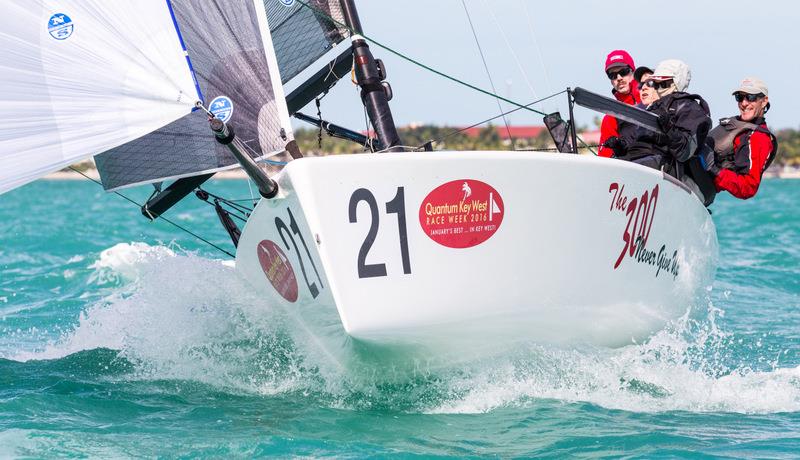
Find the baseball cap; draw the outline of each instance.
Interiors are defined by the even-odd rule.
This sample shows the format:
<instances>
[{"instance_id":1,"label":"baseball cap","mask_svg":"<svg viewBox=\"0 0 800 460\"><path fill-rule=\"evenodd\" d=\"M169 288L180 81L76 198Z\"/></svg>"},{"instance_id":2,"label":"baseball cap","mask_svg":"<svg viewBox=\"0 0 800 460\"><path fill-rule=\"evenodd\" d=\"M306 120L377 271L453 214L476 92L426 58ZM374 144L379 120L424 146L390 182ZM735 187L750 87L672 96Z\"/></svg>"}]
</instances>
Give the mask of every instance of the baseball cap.
<instances>
[{"instance_id":1,"label":"baseball cap","mask_svg":"<svg viewBox=\"0 0 800 460\"><path fill-rule=\"evenodd\" d=\"M651 73L655 72L651 68L644 66L639 66L634 72L634 78L637 82L641 83L641 79L644 74L647 73L653 74Z\"/></svg>"},{"instance_id":2,"label":"baseball cap","mask_svg":"<svg viewBox=\"0 0 800 460\"><path fill-rule=\"evenodd\" d=\"M605 68L606 72L611 67L627 65L632 69L636 69L633 59L627 51L623 50L614 50L608 54L605 64Z\"/></svg>"},{"instance_id":3,"label":"baseball cap","mask_svg":"<svg viewBox=\"0 0 800 460\"><path fill-rule=\"evenodd\" d=\"M764 81L756 77L747 77L742 80L738 88L733 91L734 94L738 92L742 92L750 94L763 94L768 96L768 88Z\"/></svg>"}]
</instances>

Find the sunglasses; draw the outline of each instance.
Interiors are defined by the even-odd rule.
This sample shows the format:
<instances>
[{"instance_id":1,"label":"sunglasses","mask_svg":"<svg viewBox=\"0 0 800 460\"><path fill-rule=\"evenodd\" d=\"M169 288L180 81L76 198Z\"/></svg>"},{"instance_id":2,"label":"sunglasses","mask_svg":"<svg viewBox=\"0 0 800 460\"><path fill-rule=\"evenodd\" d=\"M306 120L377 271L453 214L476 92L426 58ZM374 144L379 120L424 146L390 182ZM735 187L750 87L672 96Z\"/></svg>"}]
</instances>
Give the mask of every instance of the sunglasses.
<instances>
[{"instance_id":1,"label":"sunglasses","mask_svg":"<svg viewBox=\"0 0 800 460\"><path fill-rule=\"evenodd\" d=\"M766 96L762 93L755 94L743 93L735 93L734 95L736 102L741 102L745 100L745 99L749 102L754 102Z\"/></svg>"},{"instance_id":2,"label":"sunglasses","mask_svg":"<svg viewBox=\"0 0 800 460\"><path fill-rule=\"evenodd\" d=\"M666 89L673 85L673 81L674 80L670 79L668 80L659 81L655 80L648 80L648 81L644 83L648 86L653 88L657 90L660 89Z\"/></svg>"},{"instance_id":3,"label":"sunglasses","mask_svg":"<svg viewBox=\"0 0 800 460\"><path fill-rule=\"evenodd\" d=\"M618 76L623 77L628 76L632 71L633 70L629 67L624 67L623 69L616 71L606 71L606 73L609 79L612 80L616 79Z\"/></svg>"},{"instance_id":4,"label":"sunglasses","mask_svg":"<svg viewBox=\"0 0 800 460\"><path fill-rule=\"evenodd\" d=\"M654 80L647 80L647 81L639 83L638 86L639 91L645 87L654 88L656 83Z\"/></svg>"}]
</instances>

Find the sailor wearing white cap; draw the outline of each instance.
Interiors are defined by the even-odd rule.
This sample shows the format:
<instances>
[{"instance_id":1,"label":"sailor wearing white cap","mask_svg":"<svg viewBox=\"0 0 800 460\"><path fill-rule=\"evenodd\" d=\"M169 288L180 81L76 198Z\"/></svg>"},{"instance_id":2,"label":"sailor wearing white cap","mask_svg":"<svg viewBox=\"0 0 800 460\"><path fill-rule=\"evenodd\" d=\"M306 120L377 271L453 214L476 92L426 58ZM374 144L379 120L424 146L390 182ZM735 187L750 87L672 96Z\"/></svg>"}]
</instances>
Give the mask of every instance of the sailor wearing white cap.
<instances>
[{"instance_id":1,"label":"sailor wearing white cap","mask_svg":"<svg viewBox=\"0 0 800 460\"><path fill-rule=\"evenodd\" d=\"M740 113L738 116L720 119L720 124L709 133L706 152L703 156L706 163L706 169L714 178L714 183L718 191L726 190L737 198L746 199L755 195L758 190L763 173L773 161L777 153L777 139L767 126L764 116L770 108L768 87L761 79L754 77L744 78L733 92Z\"/></svg>"},{"instance_id":2,"label":"sailor wearing white cap","mask_svg":"<svg viewBox=\"0 0 800 460\"><path fill-rule=\"evenodd\" d=\"M639 134L635 141L627 151L627 159L660 169L682 180L684 179L685 162L694 157L698 149L704 142L711 125L708 106L701 96L685 92L691 79L691 73L688 66L682 61L672 59L659 62L649 80L653 82L653 88L658 92L659 98L646 109L658 115L663 133L646 132Z\"/></svg>"}]
</instances>

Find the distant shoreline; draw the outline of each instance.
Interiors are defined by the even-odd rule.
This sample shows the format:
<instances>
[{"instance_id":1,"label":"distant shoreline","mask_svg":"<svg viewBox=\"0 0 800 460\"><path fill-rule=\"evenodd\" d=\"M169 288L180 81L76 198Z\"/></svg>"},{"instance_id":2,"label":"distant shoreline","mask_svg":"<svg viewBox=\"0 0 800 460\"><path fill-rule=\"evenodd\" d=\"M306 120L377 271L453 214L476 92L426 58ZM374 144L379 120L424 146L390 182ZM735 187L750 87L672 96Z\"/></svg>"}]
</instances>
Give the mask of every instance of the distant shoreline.
<instances>
[{"instance_id":1,"label":"distant shoreline","mask_svg":"<svg viewBox=\"0 0 800 460\"><path fill-rule=\"evenodd\" d=\"M87 178L80 173L70 170L65 171L63 170L46 175L41 179L48 180L87 180ZM247 174L240 168L223 171L215 173L213 179L228 180L236 179L241 180L247 179ZM100 180L99 175L96 169L88 169L81 172L93 180Z\"/></svg>"},{"instance_id":2,"label":"distant shoreline","mask_svg":"<svg viewBox=\"0 0 800 460\"><path fill-rule=\"evenodd\" d=\"M61 170L47 175L42 178L45 180L86 180L86 177L74 171L69 170L65 171ZM217 172L212 178L220 180L243 180L247 179L246 173L240 168ZM800 179L800 169L793 170L767 171L763 177L785 179ZM99 176L96 169L86 169L83 173L93 180L99 180Z\"/></svg>"},{"instance_id":3,"label":"distant shoreline","mask_svg":"<svg viewBox=\"0 0 800 460\"><path fill-rule=\"evenodd\" d=\"M764 176L765 177L783 179L800 179L800 171L791 171L793 172L775 173L765 173Z\"/></svg>"}]
</instances>

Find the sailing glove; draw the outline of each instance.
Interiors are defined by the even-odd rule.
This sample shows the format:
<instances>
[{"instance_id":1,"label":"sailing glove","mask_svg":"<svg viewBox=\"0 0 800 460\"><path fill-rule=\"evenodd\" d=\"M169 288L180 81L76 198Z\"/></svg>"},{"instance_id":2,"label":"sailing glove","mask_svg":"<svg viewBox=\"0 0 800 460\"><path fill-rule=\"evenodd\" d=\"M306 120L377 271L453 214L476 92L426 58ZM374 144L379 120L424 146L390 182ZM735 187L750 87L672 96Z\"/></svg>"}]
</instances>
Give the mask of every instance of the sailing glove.
<instances>
[{"instance_id":1,"label":"sailing glove","mask_svg":"<svg viewBox=\"0 0 800 460\"><path fill-rule=\"evenodd\" d=\"M616 136L612 136L607 139L603 144L604 147L611 149L614 153L614 157L619 157L624 156L627 150L627 145L625 141Z\"/></svg>"}]
</instances>

